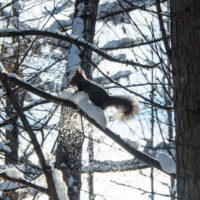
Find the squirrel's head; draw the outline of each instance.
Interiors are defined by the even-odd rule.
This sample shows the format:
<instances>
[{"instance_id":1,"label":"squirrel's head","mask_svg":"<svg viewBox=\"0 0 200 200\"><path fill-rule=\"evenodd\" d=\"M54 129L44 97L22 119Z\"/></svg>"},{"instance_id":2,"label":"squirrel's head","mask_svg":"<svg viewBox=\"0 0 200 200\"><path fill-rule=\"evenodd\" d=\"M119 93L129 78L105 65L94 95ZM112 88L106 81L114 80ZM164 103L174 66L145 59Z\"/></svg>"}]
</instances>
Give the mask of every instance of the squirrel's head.
<instances>
[{"instance_id":1,"label":"squirrel's head","mask_svg":"<svg viewBox=\"0 0 200 200\"><path fill-rule=\"evenodd\" d=\"M85 74L84 70L81 69L81 67L77 67L76 70L76 72L74 76L70 82L70 84L74 86L75 85L76 85L82 80L86 80L87 78Z\"/></svg>"}]
</instances>

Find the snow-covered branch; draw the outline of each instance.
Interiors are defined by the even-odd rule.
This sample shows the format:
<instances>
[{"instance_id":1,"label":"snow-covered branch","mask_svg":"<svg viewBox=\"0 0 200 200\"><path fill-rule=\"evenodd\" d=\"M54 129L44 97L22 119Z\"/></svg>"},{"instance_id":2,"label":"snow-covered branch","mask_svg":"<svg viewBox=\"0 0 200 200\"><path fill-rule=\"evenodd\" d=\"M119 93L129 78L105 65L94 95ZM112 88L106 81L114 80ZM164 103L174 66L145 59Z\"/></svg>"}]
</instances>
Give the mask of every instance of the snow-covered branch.
<instances>
[{"instance_id":1,"label":"snow-covered branch","mask_svg":"<svg viewBox=\"0 0 200 200\"><path fill-rule=\"evenodd\" d=\"M18 170L16 169L11 169L7 168L9 169L3 170L0 172L0 177L6 180L12 181L13 182L22 184L28 187L31 187L36 189L44 193L48 193L48 192L47 188L42 187L32 183L29 181L25 180Z\"/></svg>"},{"instance_id":2,"label":"snow-covered branch","mask_svg":"<svg viewBox=\"0 0 200 200\"><path fill-rule=\"evenodd\" d=\"M137 158L145 163L162 171L166 173L162 168L160 164L157 160L150 156L134 148L125 142L121 137L117 135L109 129L101 126L94 119L89 116L81 109L79 109L79 112L85 116L89 121L104 133L118 144L131 154ZM0 79L8 80L24 89L50 101L54 101L53 102L62 104L66 106L70 106L76 108L78 108L76 104L71 101L54 96L36 88L22 81L15 77L9 76L5 73L0 73ZM173 177L175 177L175 175L173 174L169 174Z\"/></svg>"},{"instance_id":3,"label":"snow-covered branch","mask_svg":"<svg viewBox=\"0 0 200 200\"><path fill-rule=\"evenodd\" d=\"M62 40L76 45L77 46L81 46L85 48L87 48L101 56L106 59L110 61L124 64L129 65L140 67L144 68L149 69L153 68L157 66L157 64L153 65L147 65L135 62L132 60L130 60L118 59L109 55L104 51L100 50L99 48L92 44L87 42L81 38L75 35L65 35L60 33L45 31L38 30L36 29L24 30L6 29L1 29L0 32L0 37L10 37L21 36L36 35L46 37L50 37Z\"/></svg>"},{"instance_id":4,"label":"snow-covered branch","mask_svg":"<svg viewBox=\"0 0 200 200\"><path fill-rule=\"evenodd\" d=\"M131 48L147 45L162 41L164 39L161 37L157 38L154 38L150 39L147 41L141 40L143 39L138 40L134 40L129 38L124 38L120 40L114 40L110 41L104 45L101 49L104 50L111 50L122 49ZM169 39L169 37L166 38Z\"/></svg>"}]
</instances>

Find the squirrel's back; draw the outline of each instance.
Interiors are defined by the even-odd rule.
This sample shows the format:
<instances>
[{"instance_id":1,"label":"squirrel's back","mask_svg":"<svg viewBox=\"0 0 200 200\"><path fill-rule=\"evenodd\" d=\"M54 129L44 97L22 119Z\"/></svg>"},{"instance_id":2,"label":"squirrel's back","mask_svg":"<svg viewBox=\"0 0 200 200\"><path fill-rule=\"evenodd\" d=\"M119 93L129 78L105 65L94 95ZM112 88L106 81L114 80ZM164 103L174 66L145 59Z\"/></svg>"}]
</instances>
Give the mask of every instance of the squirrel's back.
<instances>
[{"instance_id":1,"label":"squirrel's back","mask_svg":"<svg viewBox=\"0 0 200 200\"><path fill-rule=\"evenodd\" d=\"M134 117L139 111L139 106L136 100L127 97L117 96L110 96L106 90L102 87L87 78L83 70L79 67L78 69L77 67L76 73L71 82L71 83L75 84L78 88L78 91L82 91L88 94L90 101L94 103L97 106L103 109L106 109L107 107L114 106L120 110L115 116L115 118L122 119L128 119Z\"/></svg>"}]
</instances>

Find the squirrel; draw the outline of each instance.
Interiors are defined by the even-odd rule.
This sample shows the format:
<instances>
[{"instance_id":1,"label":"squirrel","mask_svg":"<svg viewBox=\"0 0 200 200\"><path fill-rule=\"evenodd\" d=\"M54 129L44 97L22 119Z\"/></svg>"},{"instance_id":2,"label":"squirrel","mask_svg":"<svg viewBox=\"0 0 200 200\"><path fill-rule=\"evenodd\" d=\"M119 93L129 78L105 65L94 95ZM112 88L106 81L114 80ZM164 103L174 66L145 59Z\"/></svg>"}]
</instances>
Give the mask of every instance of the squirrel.
<instances>
[{"instance_id":1,"label":"squirrel","mask_svg":"<svg viewBox=\"0 0 200 200\"><path fill-rule=\"evenodd\" d=\"M124 120L129 119L135 116L139 111L139 106L136 100L127 97L117 96L111 96L104 88L92 81L87 78L85 72L79 67L78 67L74 76L70 82L71 85L76 85L78 89L78 91L81 91L87 93L91 102L93 103L97 106L104 110L108 107L113 106L120 110L121 111L116 114L115 118L120 118L118 119Z\"/></svg>"}]
</instances>

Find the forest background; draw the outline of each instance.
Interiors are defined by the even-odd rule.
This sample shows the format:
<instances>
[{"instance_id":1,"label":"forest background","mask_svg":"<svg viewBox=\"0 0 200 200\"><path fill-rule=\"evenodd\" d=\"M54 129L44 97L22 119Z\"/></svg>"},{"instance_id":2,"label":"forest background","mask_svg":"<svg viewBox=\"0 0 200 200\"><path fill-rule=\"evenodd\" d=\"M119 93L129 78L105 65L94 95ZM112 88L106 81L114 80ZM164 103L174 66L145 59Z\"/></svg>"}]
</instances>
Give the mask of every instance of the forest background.
<instances>
[{"instance_id":1,"label":"forest background","mask_svg":"<svg viewBox=\"0 0 200 200\"><path fill-rule=\"evenodd\" d=\"M0 73L1 86L0 91L0 133L1 180L0 185L1 195L0 199L49 199L53 200L104 199L177 199L181 200L196 199L200 197L199 187L200 169L199 126L200 73L199 69L200 39L200 2L196 0L185 1L177 0L170 1L152 0L118 0L114 1L84 0L53 0L28 1L18 0L8 1L0 1L1 26L0 33L1 42ZM113 120L114 109L106 109L105 114L107 122L102 124L102 111L100 117L89 107L85 109L68 98L66 90L77 66L81 67L86 73L88 77L101 85L113 95L121 95L136 98L140 106L140 111L138 115L128 121Z\"/></svg>"}]
</instances>

